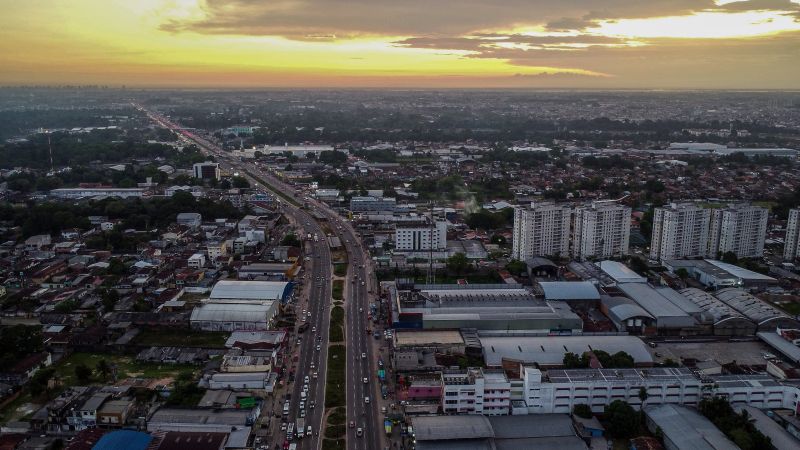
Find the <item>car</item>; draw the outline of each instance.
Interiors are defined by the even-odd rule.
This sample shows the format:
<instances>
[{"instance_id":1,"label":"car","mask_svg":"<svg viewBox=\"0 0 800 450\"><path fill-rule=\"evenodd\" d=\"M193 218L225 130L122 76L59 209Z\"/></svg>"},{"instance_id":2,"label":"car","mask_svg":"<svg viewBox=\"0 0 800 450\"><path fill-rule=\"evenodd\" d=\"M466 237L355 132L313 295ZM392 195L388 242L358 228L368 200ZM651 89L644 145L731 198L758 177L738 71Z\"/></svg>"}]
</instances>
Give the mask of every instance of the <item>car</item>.
<instances>
[{"instance_id":1,"label":"car","mask_svg":"<svg viewBox=\"0 0 800 450\"><path fill-rule=\"evenodd\" d=\"M287 426L287 423L286 422L282 422L280 427L280 431L285 431Z\"/></svg>"},{"instance_id":2,"label":"car","mask_svg":"<svg viewBox=\"0 0 800 450\"><path fill-rule=\"evenodd\" d=\"M313 409L315 406L315 401L313 400L312 399L309 403L309 407Z\"/></svg>"},{"instance_id":3,"label":"car","mask_svg":"<svg viewBox=\"0 0 800 450\"><path fill-rule=\"evenodd\" d=\"M364 402L365 404L369 404L370 402L370 397L366 396L364 398Z\"/></svg>"},{"instance_id":4,"label":"car","mask_svg":"<svg viewBox=\"0 0 800 450\"><path fill-rule=\"evenodd\" d=\"M299 404L299 408L302 409L306 408L305 407L305 402L303 401L302 400Z\"/></svg>"},{"instance_id":5,"label":"car","mask_svg":"<svg viewBox=\"0 0 800 450\"><path fill-rule=\"evenodd\" d=\"M361 427L357 428L356 433L357 436L360 437L363 435L363 431Z\"/></svg>"},{"instance_id":6,"label":"car","mask_svg":"<svg viewBox=\"0 0 800 450\"><path fill-rule=\"evenodd\" d=\"M359 312L363 312L363 307L360 307L359 310Z\"/></svg>"},{"instance_id":7,"label":"car","mask_svg":"<svg viewBox=\"0 0 800 450\"><path fill-rule=\"evenodd\" d=\"M316 371L312 373L312 377L315 379L319 378L318 377L318 371L317 373Z\"/></svg>"},{"instance_id":8,"label":"car","mask_svg":"<svg viewBox=\"0 0 800 450\"><path fill-rule=\"evenodd\" d=\"M307 374L304 378L304 383L307 384L309 383L309 377Z\"/></svg>"},{"instance_id":9,"label":"car","mask_svg":"<svg viewBox=\"0 0 800 450\"><path fill-rule=\"evenodd\" d=\"M310 369L313 369L311 370L315 369L315 363L312 361L310 365Z\"/></svg>"},{"instance_id":10,"label":"car","mask_svg":"<svg viewBox=\"0 0 800 450\"><path fill-rule=\"evenodd\" d=\"M310 311L307 313L307 317L310 317L308 318L312 317L312 313Z\"/></svg>"},{"instance_id":11,"label":"car","mask_svg":"<svg viewBox=\"0 0 800 450\"><path fill-rule=\"evenodd\" d=\"M319 345L316 346L316 351L320 351L321 350L321 346Z\"/></svg>"},{"instance_id":12,"label":"car","mask_svg":"<svg viewBox=\"0 0 800 450\"><path fill-rule=\"evenodd\" d=\"M301 409L300 412L300 416L301 418L305 418L306 414L306 410L305 409Z\"/></svg>"},{"instance_id":13,"label":"car","mask_svg":"<svg viewBox=\"0 0 800 450\"><path fill-rule=\"evenodd\" d=\"M354 420L353 422L352 419L349 423L349 428L354 428L355 426Z\"/></svg>"},{"instance_id":14,"label":"car","mask_svg":"<svg viewBox=\"0 0 800 450\"><path fill-rule=\"evenodd\" d=\"M366 353L362 352L361 357L362 359L366 359L367 356Z\"/></svg>"},{"instance_id":15,"label":"car","mask_svg":"<svg viewBox=\"0 0 800 450\"><path fill-rule=\"evenodd\" d=\"M304 384L303 387L303 392L307 393L309 391L309 387L308 384Z\"/></svg>"},{"instance_id":16,"label":"car","mask_svg":"<svg viewBox=\"0 0 800 450\"><path fill-rule=\"evenodd\" d=\"M315 333L317 331L316 327L312 327L312 333Z\"/></svg>"},{"instance_id":17,"label":"car","mask_svg":"<svg viewBox=\"0 0 800 450\"><path fill-rule=\"evenodd\" d=\"M366 384L368 384L368 378L366 377L363 378L363 383Z\"/></svg>"},{"instance_id":18,"label":"car","mask_svg":"<svg viewBox=\"0 0 800 450\"><path fill-rule=\"evenodd\" d=\"M365 284L365 283L363 280L361 283L361 286L364 286Z\"/></svg>"}]
</instances>

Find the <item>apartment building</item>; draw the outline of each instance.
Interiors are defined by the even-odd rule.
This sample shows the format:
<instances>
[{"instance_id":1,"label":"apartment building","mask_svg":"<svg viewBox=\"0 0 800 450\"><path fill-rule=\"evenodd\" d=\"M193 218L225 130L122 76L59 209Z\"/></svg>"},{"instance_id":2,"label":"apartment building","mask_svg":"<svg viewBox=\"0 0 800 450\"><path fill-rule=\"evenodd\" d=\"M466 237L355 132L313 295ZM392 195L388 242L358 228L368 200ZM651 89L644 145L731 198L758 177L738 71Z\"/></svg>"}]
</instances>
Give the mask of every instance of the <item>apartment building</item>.
<instances>
[{"instance_id":1,"label":"apartment building","mask_svg":"<svg viewBox=\"0 0 800 450\"><path fill-rule=\"evenodd\" d=\"M588 259L616 257L626 255L629 247L631 208L627 206L611 202L594 202L593 204L576 207L574 211L574 221L572 235L572 258L582 261Z\"/></svg>"},{"instance_id":2,"label":"apartment building","mask_svg":"<svg viewBox=\"0 0 800 450\"><path fill-rule=\"evenodd\" d=\"M800 253L800 209L795 208L790 210L787 224L784 249L784 261L794 261Z\"/></svg>"},{"instance_id":3,"label":"apartment building","mask_svg":"<svg viewBox=\"0 0 800 450\"><path fill-rule=\"evenodd\" d=\"M710 222L709 243L707 255L713 259L719 254L724 254L731 251L739 258L755 258L762 257L767 229L768 209L747 204L731 204L724 208L712 210Z\"/></svg>"},{"instance_id":4,"label":"apartment building","mask_svg":"<svg viewBox=\"0 0 800 450\"><path fill-rule=\"evenodd\" d=\"M513 235L512 257L522 261L535 256L545 256L568 255L569 251L572 210L570 205L550 203L533 203L528 207L515 207Z\"/></svg>"},{"instance_id":5,"label":"apartment building","mask_svg":"<svg viewBox=\"0 0 800 450\"><path fill-rule=\"evenodd\" d=\"M654 212L650 252L650 259L662 261L670 259L683 258L704 257L707 252L709 227L711 216L711 210L691 203L673 203L667 206L656 208Z\"/></svg>"},{"instance_id":6,"label":"apartment building","mask_svg":"<svg viewBox=\"0 0 800 450\"><path fill-rule=\"evenodd\" d=\"M432 225L429 220L421 220L413 222L397 223L395 231L395 245L397 251L414 251L445 250L447 247L447 221L435 221Z\"/></svg>"}]
</instances>

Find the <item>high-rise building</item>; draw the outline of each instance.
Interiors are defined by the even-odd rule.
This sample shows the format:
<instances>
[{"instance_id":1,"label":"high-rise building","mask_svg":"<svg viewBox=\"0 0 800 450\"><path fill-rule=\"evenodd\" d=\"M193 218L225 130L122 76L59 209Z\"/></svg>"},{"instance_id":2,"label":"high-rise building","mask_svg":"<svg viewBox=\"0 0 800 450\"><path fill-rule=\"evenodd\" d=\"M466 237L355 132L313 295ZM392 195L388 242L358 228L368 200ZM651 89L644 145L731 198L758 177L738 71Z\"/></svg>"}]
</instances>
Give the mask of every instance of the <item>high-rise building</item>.
<instances>
[{"instance_id":1,"label":"high-rise building","mask_svg":"<svg viewBox=\"0 0 800 450\"><path fill-rule=\"evenodd\" d=\"M768 209L747 204L731 204L724 208L712 210L710 223L709 242L707 255L713 259L718 255L733 252L739 258L753 258L762 257L767 229Z\"/></svg>"},{"instance_id":2,"label":"high-rise building","mask_svg":"<svg viewBox=\"0 0 800 450\"><path fill-rule=\"evenodd\" d=\"M690 203L673 203L667 206L655 208L653 222L650 252L650 258L654 260L660 260L695 257L703 257L707 254L709 225L712 210Z\"/></svg>"},{"instance_id":3,"label":"high-rise building","mask_svg":"<svg viewBox=\"0 0 800 450\"><path fill-rule=\"evenodd\" d=\"M202 163L195 163L193 166L193 170L194 178L203 179L213 179L220 180L221 176L221 172L218 163L210 162L206 162Z\"/></svg>"},{"instance_id":4,"label":"high-rise building","mask_svg":"<svg viewBox=\"0 0 800 450\"><path fill-rule=\"evenodd\" d=\"M519 207L515 208L512 248L512 257L521 261L536 256L565 256L569 254L569 245L572 210L569 204L540 203L530 205L530 207Z\"/></svg>"},{"instance_id":5,"label":"high-rise building","mask_svg":"<svg viewBox=\"0 0 800 450\"><path fill-rule=\"evenodd\" d=\"M419 221L399 223L396 225L395 234L395 249L398 251L416 251L445 250L447 247L447 222L441 220L435 221L432 226L430 222L427 218Z\"/></svg>"},{"instance_id":6,"label":"high-rise building","mask_svg":"<svg viewBox=\"0 0 800 450\"><path fill-rule=\"evenodd\" d=\"M790 209L787 225L784 249L784 260L789 261L794 261L800 254L800 228L800 209Z\"/></svg>"},{"instance_id":7,"label":"high-rise building","mask_svg":"<svg viewBox=\"0 0 800 450\"><path fill-rule=\"evenodd\" d=\"M572 239L572 255L574 259L581 260L616 257L628 254L629 245L631 208L627 206L611 202L594 202L593 204L576 207L574 211L574 221Z\"/></svg>"}]
</instances>

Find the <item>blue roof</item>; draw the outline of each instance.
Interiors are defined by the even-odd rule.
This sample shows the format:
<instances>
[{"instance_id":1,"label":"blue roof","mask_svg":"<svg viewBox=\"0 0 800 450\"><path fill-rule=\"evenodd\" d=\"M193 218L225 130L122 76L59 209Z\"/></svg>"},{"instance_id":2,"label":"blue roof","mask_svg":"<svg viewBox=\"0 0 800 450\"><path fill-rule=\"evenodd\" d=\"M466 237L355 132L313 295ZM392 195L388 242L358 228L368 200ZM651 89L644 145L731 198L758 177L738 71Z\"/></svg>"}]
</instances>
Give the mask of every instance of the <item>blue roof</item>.
<instances>
[{"instance_id":1,"label":"blue roof","mask_svg":"<svg viewBox=\"0 0 800 450\"><path fill-rule=\"evenodd\" d=\"M570 282L540 282L546 300L600 300L600 295L594 284L588 281L578 281Z\"/></svg>"},{"instance_id":2,"label":"blue roof","mask_svg":"<svg viewBox=\"0 0 800 450\"><path fill-rule=\"evenodd\" d=\"M91 448L94 450L145 450L153 439L151 435L141 432L126 430L121 430L106 434Z\"/></svg>"}]
</instances>

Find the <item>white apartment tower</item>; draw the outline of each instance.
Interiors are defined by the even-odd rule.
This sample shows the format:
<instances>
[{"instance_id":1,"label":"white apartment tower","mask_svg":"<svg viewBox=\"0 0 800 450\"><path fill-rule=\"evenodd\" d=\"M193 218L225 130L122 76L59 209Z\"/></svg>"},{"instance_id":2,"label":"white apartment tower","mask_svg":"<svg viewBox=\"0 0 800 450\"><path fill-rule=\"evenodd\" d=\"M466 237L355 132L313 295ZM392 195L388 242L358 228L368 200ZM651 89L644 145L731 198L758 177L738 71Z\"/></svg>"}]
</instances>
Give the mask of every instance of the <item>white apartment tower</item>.
<instances>
[{"instance_id":1,"label":"white apartment tower","mask_svg":"<svg viewBox=\"0 0 800 450\"><path fill-rule=\"evenodd\" d=\"M595 202L589 205L576 207L574 211L574 219L572 245L572 255L574 259L583 261L588 259L617 257L628 254L630 230L631 207L611 202Z\"/></svg>"},{"instance_id":2,"label":"white apartment tower","mask_svg":"<svg viewBox=\"0 0 800 450\"><path fill-rule=\"evenodd\" d=\"M530 207L515 207L512 247L512 257L521 261L536 256L545 256L568 255L572 211L570 206L566 204L559 205L552 203L545 203L535 204L531 203Z\"/></svg>"},{"instance_id":3,"label":"white apartment tower","mask_svg":"<svg viewBox=\"0 0 800 450\"><path fill-rule=\"evenodd\" d=\"M708 251L707 256L714 258L720 253L734 252L738 258L753 258L762 257L767 229L768 209L747 204L732 204L725 208L713 210L711 214Z\"/></svg>"},{"instance_id":4,"label":"white apartment tower","mask_svg":"<svg viewBox=\"0 0 800 450\"><path fill-rule=\"evenodd\" d=\"M654 213L650 252L649 257L654 260L661 260L681 258L702 257L707 254L709 226L711 215L711 210L691 203L673 203L667 206L656 208Z\"/></svg>"},{"instance_id":5,"label":"white apartment tower","mask_svg":"<svg viewBox=\"0 0 800 450\"><path fill-rule=\"evenodd\" d=\"M416 251L445 250L447 247L447 222L441 220L435 221L432 227L428 220L422 220L418 222L408 223L398 223L395 230L395 247L397 251Z\"/></svg>"},{"instance_id":6,"label":"white apartment tower","mask_svg":"<svg viewBox=\"0 0 800 450\"><path fill-rule=\"evenodd\" d=\"M800 253L798 247L800 243L800 209L790 209L787 224L784 249L784 260L789 261L794 261Z\"/></svg>"}]
</instances>

